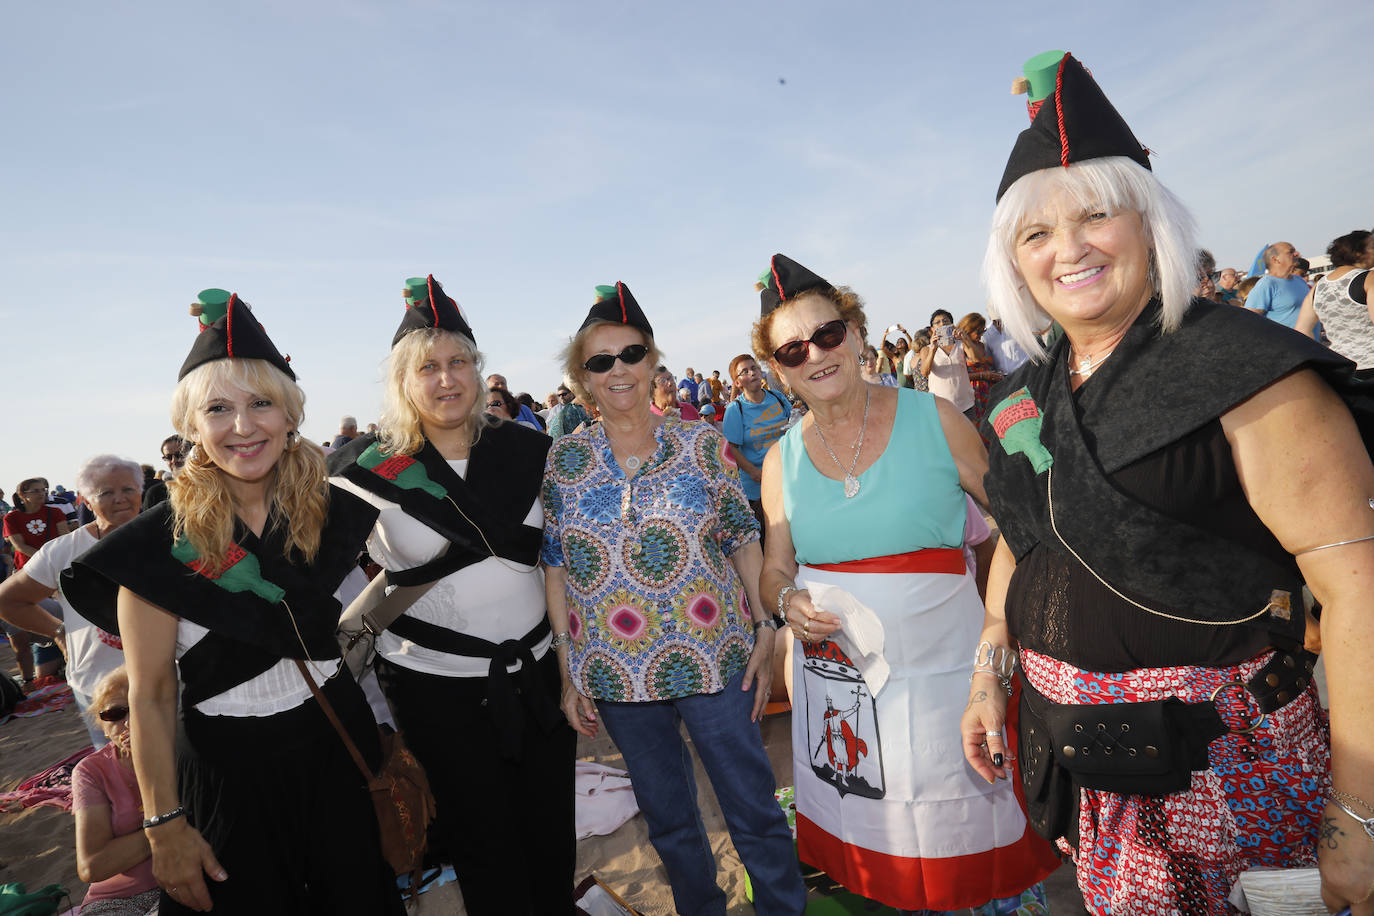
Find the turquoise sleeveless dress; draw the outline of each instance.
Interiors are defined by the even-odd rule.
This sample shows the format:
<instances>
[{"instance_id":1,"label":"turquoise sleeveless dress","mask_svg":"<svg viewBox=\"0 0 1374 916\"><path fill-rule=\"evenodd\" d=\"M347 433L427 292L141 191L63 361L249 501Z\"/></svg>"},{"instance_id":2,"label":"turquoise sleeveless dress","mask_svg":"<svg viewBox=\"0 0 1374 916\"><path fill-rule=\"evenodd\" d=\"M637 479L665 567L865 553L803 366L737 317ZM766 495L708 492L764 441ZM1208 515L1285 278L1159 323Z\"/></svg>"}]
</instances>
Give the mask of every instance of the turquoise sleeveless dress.
<instances>
[{"instance_id":1,"label":"turquoise sleeveless dress","mask_svg":"<svg viewBox=\"0 0 1374 916\"><path fill-rule=\"evenodd\" d=\"M965 763L958 726L968 695L969 673L983 623L984 610L961 554L967 505L932 394L900 388L892 436L881 457L859 477L859 494L846 500L842 482L824 477L810 461L799 423L780 440L784 504L799 567L796 585L816 592L829 587L844 590L873 612L882 625L889 679L873 690L836 641L793 645L793 745L799 855L853 891L899 909L956 910L1017 894L1046 876L1059 863L1050 848L1032 833L1008 780L989 786Z\"/></svg>"}]
</instances>

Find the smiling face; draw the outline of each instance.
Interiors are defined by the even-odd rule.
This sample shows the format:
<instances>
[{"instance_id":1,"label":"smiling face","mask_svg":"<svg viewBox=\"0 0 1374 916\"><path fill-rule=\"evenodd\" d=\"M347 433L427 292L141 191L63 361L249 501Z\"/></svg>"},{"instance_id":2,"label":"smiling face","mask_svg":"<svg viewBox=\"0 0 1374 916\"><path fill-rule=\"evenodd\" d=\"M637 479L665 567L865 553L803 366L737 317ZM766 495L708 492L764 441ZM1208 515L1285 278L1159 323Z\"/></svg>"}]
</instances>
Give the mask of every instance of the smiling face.
<instances>
[{"instance_id":1,"label":"smiling face","mask_svg":"<svg viewBox=\"0 0 1374 916\"><path fill-rule=\"evenodd\" d=\"M418 363L407 375L405 382L406 396L419 417L422 429L429 435L432 431L458 429L470 421L477 398L487 398L488 390L478 376L468 350L451 335L439 335Z\"/></svg>"},{"instance_id":2,"label":"smiling face","mask_svg":"<svg viewBox=\"0 0 1374 916\"><path fill-rule=\"evenodd\" d=\"M82 498L95 515L102 529L117 527L137 516L140 510L142 494L141 478L130 468L112 467L94 475L88 492L82 491Z\"/></svg>"},{"instance_id":3,"label":"smiling face","mask_svg":"<svg viewBox=\"0 0 1374 916\"><path fill-rule=\"evenodd\" d=\"M591 394L601 412L613 414L631 414L647 409L651 393L650 381L654 367L648 356L628 365L617 358L608 371L599 373L584 369L580 371L581 383ZM586 335L580 356L583 362L599 354L614 355L635 344L648 346L650 343L638 329L628 325L606 324L593 327Z\"/></svg>"},{"instance_id":4,"label":"smiling face","mask_svg":"<svg viewBox=\"0 0 1374 916\"><path fill-rule=\"evenodd\" d=\"M212 463L230 476L246 483L257 483L267 479L285 449L291 425L286 409L270 398L233 385L227 385L210 391L209 397L196 414L196 431L195 440Z\"/></svg>"},{"instance_id":5,"label":"smiling face","mask_svg":"<svg viewBox=\"0 0 1374 916\"><path fill-rule=\"evenodd\" d=\"M807 343L807 360L795 368L784 367L775 359L770 361L773 371L785 380L789 388L809 404L843 398L853 385L862 383L858 364L860 340L857 328L850 322L844 342L832 350L824 350L814 344ZM820 295L804 294L777 311L769 329L770 345L774 350L789 342L809 339L821 326L840 317L839 312L832 302Z\"/></svg>"},{"instance_id":6,"label":"smiling face","mask_svg":"<svg viewBox=\"0 0 1374 916\"><path fill-rule=\"evenodd\" d=\"M1129 324L1149 300L1152 290L1149 275L1149 242L1139 214L1133 211L1109 212L1104 209L1080 206L1061 188L1049 198L1041 212L1028 214L1016 235L1016 263L1029 291L1043 310L1069 330Z\"/></svg>"}]
</instances>

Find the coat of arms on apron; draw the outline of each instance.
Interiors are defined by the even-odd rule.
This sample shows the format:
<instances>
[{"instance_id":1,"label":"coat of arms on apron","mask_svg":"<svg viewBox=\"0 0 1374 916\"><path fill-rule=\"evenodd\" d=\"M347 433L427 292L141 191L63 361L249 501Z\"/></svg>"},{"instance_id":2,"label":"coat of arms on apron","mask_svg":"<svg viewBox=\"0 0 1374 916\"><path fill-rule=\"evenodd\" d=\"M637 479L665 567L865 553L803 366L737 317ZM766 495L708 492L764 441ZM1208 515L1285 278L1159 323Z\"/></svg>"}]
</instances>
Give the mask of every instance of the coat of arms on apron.
<instances>
[{"instance_id":1,"label":"coat of arms on apron","mask_svg":"<svg viewBox=\"0 0 1374 916\"><path fill-rule=\"evenodd\" d=\"M833 641L804 644L803 686L811 768L817 777L834 785L840 795L852 794L875 799L884 797L885 790L875 702L858 670Z\"/></svg>"}]
</instances>

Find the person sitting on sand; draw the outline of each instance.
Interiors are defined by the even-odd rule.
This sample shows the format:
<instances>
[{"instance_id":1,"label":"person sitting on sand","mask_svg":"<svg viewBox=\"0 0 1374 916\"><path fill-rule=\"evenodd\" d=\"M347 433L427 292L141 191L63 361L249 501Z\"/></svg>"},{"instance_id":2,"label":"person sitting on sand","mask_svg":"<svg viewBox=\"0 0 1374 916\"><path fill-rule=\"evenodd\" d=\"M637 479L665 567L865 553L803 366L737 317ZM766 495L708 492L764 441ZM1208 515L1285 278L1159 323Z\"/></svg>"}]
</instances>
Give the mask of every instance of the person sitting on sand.
<instances>
[{"instance_id":1,"label":"person sitting on sand","mask_svg":"<svg viewBox=\"0 0 1374 916\"><path fill-rule=\"evenodd\" d=\"M104 733L109 743L77 764L73 773L73 807L76 820L77 875L90 886L80 911L85 916L141 916L158 913L159 887L152 873L151 848L142 828L143 810L131 751L129 722L128 675L122 664L101 678L94 689L87 715Z\"/></svg>"}]
</instances>

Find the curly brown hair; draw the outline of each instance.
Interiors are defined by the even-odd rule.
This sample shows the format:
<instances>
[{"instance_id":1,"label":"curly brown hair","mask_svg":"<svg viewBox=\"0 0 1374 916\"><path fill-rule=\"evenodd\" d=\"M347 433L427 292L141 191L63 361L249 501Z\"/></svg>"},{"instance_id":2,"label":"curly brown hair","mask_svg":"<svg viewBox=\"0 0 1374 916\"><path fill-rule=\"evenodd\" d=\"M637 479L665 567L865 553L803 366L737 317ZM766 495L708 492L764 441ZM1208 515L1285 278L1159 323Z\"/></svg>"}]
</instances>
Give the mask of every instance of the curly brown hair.
<instances>
[{"instance_id":1,"label":"curly brown hair","mask_svg":"<svg viewBox=\"0 0 1374 916\"><path fill-rule=\"evenodd\" d=\"M840 317L848 324L858 329L861 336L865 333L867 321L861 297L849 287L841 286L829 289L815 289L806 291L799 296L784 303L754 323L751 335L751 346L760 364L768 364L773 358L773 353L782 342L771 341L771 325L778 315L791 306L810 297L824 298L832 304Z\"/></svg>"}]
</instances>

